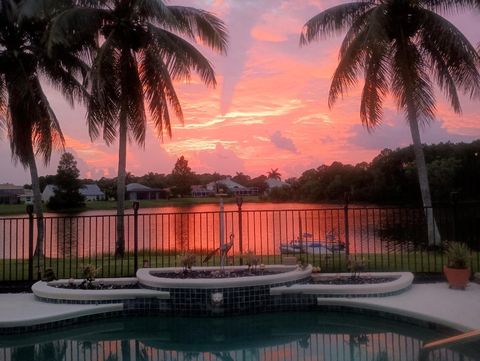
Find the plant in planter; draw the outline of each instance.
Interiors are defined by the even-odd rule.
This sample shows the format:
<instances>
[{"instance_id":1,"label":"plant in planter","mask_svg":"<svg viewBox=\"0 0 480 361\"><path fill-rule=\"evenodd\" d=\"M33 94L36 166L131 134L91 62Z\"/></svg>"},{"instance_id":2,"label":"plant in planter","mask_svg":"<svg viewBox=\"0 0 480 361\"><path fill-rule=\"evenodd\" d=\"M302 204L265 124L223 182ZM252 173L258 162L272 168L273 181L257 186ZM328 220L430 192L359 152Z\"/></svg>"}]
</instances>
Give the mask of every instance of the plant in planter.
<instances>
[{"instance_id":1,"label":"plant in planter","mask_svg":"<svg viewBox=\"0 0 480 361\"><path fill-rule=\"evenodd\" d=\"M180 260L180 263L183 268L183 272L188 272L192 270L192 268L196 263L196 258L194 254L190 253L186 253L184 254L183 254Z\"/></svg>"},{"instance_id":2,"label":"plant in planter","mask_svg":"<svg viewBox=\"0 0 480 361\"><path fill-rule=\"evenodd\" d=\"M250 271L254 270L256 270L257 265L260 263L260 258L257 256L251 251L247 251L247 252L241 255L241 257L245 265L246 264L248 266L248 270Z\"/></svg>"},{"instance_id":3,"label":"plant in planter","mask_svg":"<svg viewBox=\"0 0 480 361\"><path fill-rule=\"evenodd\" d=\"M347 261L347 268L351 273L351 277L352 279L356 279L360 278L360 273L365 271L368 262L369 261L363 258L358 258L350 256Z\"/></svg>"},{"instance_id":4,"label":"plant in planter","mask_svg":"<svg viewBox=\"0 0 480 361\"><path fill-rule=\"evenodd\" d=\"M468 265L470 258L470 249L465 243L455 242L449 242L446 247L445 251L445 255L447 259L447 263L444 267L444 273L447 279L450 288L459 289L465 289L470 277L471 271Z\"/></svg>"},{"instance_id":5,"label":"plant in planter","mask_svg":"<svg viewBox=\"0 0 480 361\"><path fill-rule=\"evenodd\" d=\"M99 268L92 264L88 264L84 266L82 273L84 279L80 286L80 288L85 289L93 289L96 287L93 285L93 281L95 281L95 278L99 272Z\"/></svg>"}]
</instances>

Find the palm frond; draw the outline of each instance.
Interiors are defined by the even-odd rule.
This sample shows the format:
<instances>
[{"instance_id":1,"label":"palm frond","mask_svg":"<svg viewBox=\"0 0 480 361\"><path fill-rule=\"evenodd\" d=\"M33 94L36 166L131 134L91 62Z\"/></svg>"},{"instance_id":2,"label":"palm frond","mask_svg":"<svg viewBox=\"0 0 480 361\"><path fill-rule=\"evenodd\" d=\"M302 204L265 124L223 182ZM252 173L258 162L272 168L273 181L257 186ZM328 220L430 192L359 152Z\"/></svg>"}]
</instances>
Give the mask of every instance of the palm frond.
<instances>
[{"instance_id":1,"label":"palm frond","mask_svg":"<svg viewBox=\"0 0 480 361\"><path fill-rule=\"evenodd\" d=\"M51 86L61 91L64 96L69 102L72 107L76 99L84 104L88 103L89 95L87 90L79 80L79 78L84 78L89 67L78 58L67 52L62 54L65 62L56 61L49 57L42 58L40 63L39 61L39 67L45 78L50 81Z\"/></svg>"},{"instance_id":2,"label":"palm frond","mask_svg":"<svg viewBox=\"0 0 480 361\"><path fill-rule=\"evenodd\" d=\"M416 119L420 124L427 123L434 118L435 108L435 97L433 93L433 85L430 79L428 71L428 64L425 62L416 46L410 41L405 41L405 43L395 43L393 47L392 62L392 91L397 101L397 106L405 112L409 120Z\"/></svg>"},{"instance_id":3,"label":"palm frond","mask_svg":"<svg viewBox=\"0 0 480 361\"><path fill-rule=\"evenodd\" d=\"M143 17L150 19L157 22L170 22L174 20L173 16L168 7L162 0L137 0L135 5L139 10L139 14Z\"/></svg>"},{"instance_id":4,"label":"palm frond","mask_svg":"<svg viewBox=\"0 0 480 361\"><path fill-rule=\"evenodd\" d=\"M47 38L47 47L50 53L54 47L60 45L68 48L85 42L86 40L91 42L95 35L99 30L103 22L109 17L110 13L106 9L86 8L75 7L64 11L54 17L50 25Z\"/></svg>"},{"instance_id":5,"label":"palm frond","mask_svg":"<svg viewBox=\"0 0 480 361\"><path fill-rule=\"evenodd\" d=\"M434 11L440 11L444 13L457 13L463 11L467 9L471 9L480 8L480 0L421 0L417 3L421 6Z\"/></svg>"},{"instance_id":6,"label":"palm frond","mask_svg":"<svg viewBox=\"0 0 480 361\"><path fill-rule=\"evenodd\" d=\"M227 30L223 21L214 15L206 11L190 7L174 6L167 6L173 16L173 20L167 18L158 23L163 27L169 30L173 30L194 40L198 37L202 43L214 50L222 54L226 54L227 50L228 38Z\"/></svg>"},{"instance_id":7,"label":"palm frond","mask_svg":"<svg viewBox=\"0 0 480 361\"><path fill-rule=\"evenodd\" d=\"M370 8L361 15L357 17L348 30L343 40L340 48L339 57L341 58L344 54L346 50L354 40L358 34L368 26L370 17L377 7L373 8Z\"/></svg>"},{"instance_id":8,"label":"palm frond","mask_svg":"<svg viewBox=\"0 0 480 361\"><path fill-rule=\"evenodd\" d=\"M96 139L103 132L103 138L107 144L111 144L115 140L117 133L117 127L119 119L119 109L121 89L118 80L118 76L120 68L119 61L119 53L115 48L113 43L114 33L111 33L99 50L91 71L91 95L87 112L87 120L90 137Z\"/></svg>"},{"instance_id":9,"label":"palm frond","mask_svg":"<svg viewBox=\"0 0 480 361\"><path fill-rule=\"evenodd\" d=\"M380 123L382 118L382 106L384 98L388 92L390 75L389 60L389 54L390 50L387 42L378 42L374 47L370 46L365 61L365 81L361 97L360 116L362 123L366 126L369 131Z\"/></svg>"},{"instance_id":10,"label":"palm frond","mask_svg":"<svg viewBox=\"0 0 480 361\"><path fill-rule=\"evenodd\" d=\"M456 82L452 76L451 72L444 59L438 49L434 47L430 47L424 43L423 47L429 59L429 62L432 64L431 69L435 77L436 81L440 88L445 94L451 105L453 110L457 113L461 113L461 107L460 100L458 95Z\"/></svg>"},{"instance_id":11,"label":"palm frond","mask_svg":"<svg viewBox=\"0 0 480 361\"><path fill-rule=\"evenodd\" d=\"M120 102L123 106L122 111L126 112L126 116L125 118L128 124L129 134L137 144L143 146L145 141L146 127L146 117L143 102L143 90L138 71L138 66L134 56L129 50L122 50L120 57L120 66L119 70L121 93Z\"/></svg>"},{"instance_id":12,"label":"palm frond","mask_svg":"<svg viewBox=\"0 0 480 361\"><path fill-rule=\"evenodd\" d=\"M473 45L469 41L455 26L446 19L435 13L425 9L422 14L424 15L422 27L418 33L420 41L418 43L430 57L433 66L430 67L436 74L440 86L450 100L455 111L460 111L460 107L456 105L455 95L452 89L455 87L460 89L472 98L480 97L480 74L477 65L480 64L480 56ZM436 36L431 36L432 32ZM449 97L453 94L453 98Z\"/></svg>"},{"instance_id":13,"label":"palm frond","mask_svg":"<svg viewBox=\"0 0 480 361\"><path fill-rule=\"evenodd\" d=\"M0 118L4 118L3 119L4 122L6 117L8 104L7 92L4 75L0 73Z\"/></svg>"},{"instance_id":14,"label":"palm frond","mask_svg":"<svg viewBox=\"0 0 480 361\"><path fill-rule=\"evenodd\" d=\"M368 33L368 29L364 29L350 44L341 58L333 76L329 92L328 104L331 109L339 96L343 95L349 87L356 85L358 77L364 63L364 59L366 52L365 43Z\"/></svg>"},{"instance_id":15,"label":"palm frond","mask_svg":"<svg viewBox=\"0 0 480 361\"><path fill-rule=\"evenodd\" d=\"M177 118L183 122L183 114L179 100L177 96L167 67L158 56L157 51L153 50L153 46L146 49L140 62L140 74L142 83L145 90L145 96L149 107L149 111L152 116L155 128L161 138L165 130L171 138L171 120L169 112L169 106L173 109Z\"/></svg>"},{"instance_id":16,"label":"palm frond","mask_svg":"<svg viewBox=\"0 0 480 361\"><path fill-rule=\"evenodd\" d=\"M207 85L216 86L215 74L211 63L190 43L178 36L172 33L154 26L150 24L148 33L151 35L151 42L155 45L153 49L166 65L173 80L190 80L192 70L198 74L203 82Z\"/></svg>"},{"instance_id":17,"label":"palm frond","mask_svg":"<svg viewBox=\"0 0 480 361\"><path fill-rule=\"evenodd\" d=\"M42 89L39 79L35 77L34 86L36 91L38 112L33 123L32 136L32 143L36 153L41 155L45 165L49 163L51 155L52 149L56 148L63 149L65 142L59 122L45 94Z\"/></svg>"},{"instance_id":18,"label":"palm frond","mask_svg":"<svg viewBox=\"0 0 480 361\"><path fill-rule=\"evenodd\" d=\"M367 1L363 2L353 2L332 7L318 14L306 22L303 27L300 39L300 45L306 45L320 38L325 38L343 31L348 28L369 9L374 6L374 2Z\"/></svg>"}]
</instances>

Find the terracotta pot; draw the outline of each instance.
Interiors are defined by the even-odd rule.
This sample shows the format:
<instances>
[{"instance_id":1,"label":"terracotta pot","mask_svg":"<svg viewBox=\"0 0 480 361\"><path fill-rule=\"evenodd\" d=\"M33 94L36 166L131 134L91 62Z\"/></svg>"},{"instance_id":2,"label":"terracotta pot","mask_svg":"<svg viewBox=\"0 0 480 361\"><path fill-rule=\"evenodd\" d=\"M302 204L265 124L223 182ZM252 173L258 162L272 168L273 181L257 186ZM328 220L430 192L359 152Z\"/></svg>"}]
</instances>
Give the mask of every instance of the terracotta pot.
<instances>
[{"instance_id":1,"label":"terracotta pot","mask_svg":"<svg viewBox=\"0 0 480 361\"><path fill-rule=\"evenodd\" d=\"M449 284L449 287L455 289L465 289L469 280L471 273L470 268L463 269L459 269L451 268L444 266L443 270Z\"/></svg>"}]
</instances>

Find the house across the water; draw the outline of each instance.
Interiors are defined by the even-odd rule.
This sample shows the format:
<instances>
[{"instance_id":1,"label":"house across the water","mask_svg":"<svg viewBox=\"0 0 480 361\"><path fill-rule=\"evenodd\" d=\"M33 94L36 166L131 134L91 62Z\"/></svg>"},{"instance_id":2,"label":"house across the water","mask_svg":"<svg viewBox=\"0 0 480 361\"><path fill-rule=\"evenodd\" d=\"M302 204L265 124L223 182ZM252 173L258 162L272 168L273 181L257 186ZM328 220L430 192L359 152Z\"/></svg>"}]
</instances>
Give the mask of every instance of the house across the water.
<instances>
[{"instance_id":1,"label":"house across the water","mask_svg":"<svg viewBox=\"0 0 480 361\"><path fill-rule=\"evenodd\" d=\"M126 186L126 199L134 201L139 200L155 200L167 198L169 194L167 190L157 188L153 188L143 185L139 183L131 183Z\"/></svg>"},{"instance_id":2,"label":"house across the water","mask_svg":"<svg viewBox=\"0 0 480 361\"><path fill-rule=\"evenodd\" d=\"M25 189L21 186L17 186L9 183L0 184L0 204L9 204L28 203L32 203L32 194L31 190Z\"/></svg>"},{"instance_id":3,"label":"house across the water","mask_svg":"<svg viewBox=\"0 0 480 361\"><path fill-rule=\"evenodd\" d=\"M105 200L105 193L99 188L97 184L93 183L91 184L87 184L78 190L85 198L86 201L96 201ZM45 188L42 194L42 202L47 203L50 199L55 194L56 186L49 183Z\"/></svg>"}]
</instances>

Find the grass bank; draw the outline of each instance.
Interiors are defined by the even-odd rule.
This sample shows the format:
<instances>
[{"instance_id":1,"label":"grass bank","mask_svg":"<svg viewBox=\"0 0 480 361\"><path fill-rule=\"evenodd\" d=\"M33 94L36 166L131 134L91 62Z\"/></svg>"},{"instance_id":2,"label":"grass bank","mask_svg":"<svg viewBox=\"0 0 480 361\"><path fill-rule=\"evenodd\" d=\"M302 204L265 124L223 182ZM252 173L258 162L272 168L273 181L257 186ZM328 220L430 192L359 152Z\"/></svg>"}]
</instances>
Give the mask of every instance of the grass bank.
<instances>
[{"instance_id":1,"label":"grass bank","mask_svg":"<svg viewBox=\"0 0 480 361\"><path fill-rule=\"evenodd\" d=\"M202 198L187 198L177 198L154 200L140 200L141 208L169 207L184 207L201 204L218 204L219 198L214 197ZM116 210L116 201L96 201L92 202L86 202L86 206L80 209L68 210L67 213L74 213L92 210ZM0 204L0 216L5 215L26 215L26 204ZM243 201L247 203L250 202L258 202L263 201L257 196L249 196L243 197ZM235 203L236 200L233 196L228 198L224 198L224 203ZM125 206L127 209L132 207L133 201L126 201ZM49 211L44 205L44 213Z\"/></svg>"},{"instance_id":2,"label":"grass bank","mask_svg":"<svg viewBox=\"0 0 480 361\"><path fill-rule=\"evenodd\" d=\"M46 258L44 268L52 268L57 278L82 278L82 270L88 264L94 264L98 269L98 277L119 277L134 276L134 258L132 253L128 253L122 258L118 258L111 254L106 254L82 258L71 257L63 258ZM365 263L365 272L384 271L408 271L416 273L441 273L446 260L442 256L441 252L431 252L422 251L409 254L356 254L356 256L363 259ZM139 252L138 263L140 269L143 265L144 260L148 260L148 267L167 267L180 266L182 255L178 253L149 250ZM320 267L322 272L348 272L345 254L337 254L330 256L308 255L299 255L305 262ZM0 260L0 281L20 281L28 279L28 260L18 259ZM285 255L258 255L259 262L266 264L281 264ZM198 266L212 266L221 264L218 256L212 257L207 263L203 263L204 254L197 254L194 268ZM473 251L471 261L472 272L480 272L480 253ZM240 265L241 256L236 256L228 260L236 265ZM34 268L34 279L37 274L37 265L35 261Z\"/></svg>"}]
</instances>

